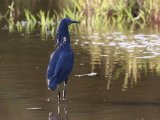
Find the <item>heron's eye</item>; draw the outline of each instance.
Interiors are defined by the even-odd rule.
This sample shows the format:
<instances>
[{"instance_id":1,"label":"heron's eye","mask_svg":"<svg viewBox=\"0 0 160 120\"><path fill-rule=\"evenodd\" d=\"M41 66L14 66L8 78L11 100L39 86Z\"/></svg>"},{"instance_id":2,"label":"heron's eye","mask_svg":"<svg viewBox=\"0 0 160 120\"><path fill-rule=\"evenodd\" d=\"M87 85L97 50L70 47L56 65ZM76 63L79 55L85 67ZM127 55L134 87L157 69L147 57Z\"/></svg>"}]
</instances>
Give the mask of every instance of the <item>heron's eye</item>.
<instances>
[{"instance_id":1,"label":"heron's eye","mask_svg":"<svg viewBox=\"0 0 160 120\"><path fill-rule=\"evenodd\" d=\"M69 21L68 24L69 25L73 22Z\"/></svg>"}]
</instances>

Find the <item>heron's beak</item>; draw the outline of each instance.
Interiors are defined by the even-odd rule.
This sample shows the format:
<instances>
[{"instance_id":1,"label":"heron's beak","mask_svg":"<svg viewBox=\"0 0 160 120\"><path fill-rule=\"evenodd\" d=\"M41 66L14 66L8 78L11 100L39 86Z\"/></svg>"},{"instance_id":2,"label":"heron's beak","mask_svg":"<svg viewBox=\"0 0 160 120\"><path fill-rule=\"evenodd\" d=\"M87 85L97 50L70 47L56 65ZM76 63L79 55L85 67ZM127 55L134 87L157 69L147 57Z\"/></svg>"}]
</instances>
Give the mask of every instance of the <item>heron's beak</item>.
<instances>
[{"instance_id":1,"label":"heron's beak","mask_svg":"<svg viewBox=\"0 0 160 120\"><path fill-rule=\"evenodd\" d=\"M80 23L80 21L72 20L72 23Z\"/></svg>"}]
</instances>

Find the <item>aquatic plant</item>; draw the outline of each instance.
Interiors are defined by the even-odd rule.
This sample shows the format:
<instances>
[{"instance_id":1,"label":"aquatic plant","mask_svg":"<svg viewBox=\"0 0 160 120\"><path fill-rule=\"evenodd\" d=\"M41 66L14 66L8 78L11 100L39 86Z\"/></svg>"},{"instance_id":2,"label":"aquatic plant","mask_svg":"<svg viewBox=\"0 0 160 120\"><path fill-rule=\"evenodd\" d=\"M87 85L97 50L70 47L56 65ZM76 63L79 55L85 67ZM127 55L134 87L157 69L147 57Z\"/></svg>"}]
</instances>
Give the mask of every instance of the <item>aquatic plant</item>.
<instances>
[{"instance_id":1,"label":"aquatic plant","mask_svg":"<svg viewBox=\"0 0 160 120\"><path fill-rule=\"evenodd\" d=\"M160 15L158 11L159 11L159 7L157 7L158 4L157 0L134 0L136 1L130 0L125 0L127 1L121 0L91 0L72 0L71 2L75 9L72 8L72 6L66 9L66 11L72 11L68 13L74 13L73 11L76 10L76 13L83 13L83 17L84 17L86 21L85 22L89 24L102 23L101 25L103 25L103 22L101 21L109 22L109 23L114 25L117 24L124 24L124 23L129 25L133 24L137 25L146 24L151 22L151 19L153 19L156 21L160 21L160 17L156 17ZM74 16L72 15L68 14L70 15L68 16ZM70 10L67 9L71 8L70 9Z\"/></svg>"},{"instance_id":2,"label":"aquatic plant","mask_svg":"<svg viewBox=\"0 0 160 120\"><path fill-rule=\"evenodd\" d=\"M55 25L55 20L56 20L54 15L52 16L50 15L50 11L47 12L47 14L43 11L41 9L37 15L40 21L38 21L38 22L41 27L41 36L44 36L42 37L46 36L47 37L49 35L54 33Z\"/></svg>"},{"instance_id":3,"label":"aquatic plant","mask_svg":"<svg viewBox=\"0 0 160 120\"><path fill-rule=\"evenodd\" d=\"M23 29L22 25L20 21L17 21L16 25L17 31L21 33L23 30Z\"/></svg>"},{"instance_id":4,"label":"aquatic plant","mask_svg":"<svg viewBox=\"0 0 160 120\"><path fill-rule=\"evenodd\" d=\"M25 17L25 21L22 21L20 25L20 23L21 22L17 21L17 28L19 25L19 29L17 30L21 30L23 25L25 28L26 26L26 32L28 33L33 31L36 26L37 22L37 20L35 16L31 13L32 12L26 9L24 9Z\"/></svg>"},{"instance_id":5,"label":"aquatic plant","mask_svg":"<svg viewBox=\"0 0 160 120\"><path fill-rule=\"evenodd\" d=\"M7 21L9 30L11 32L15 31L14 30L14 23L15 15L14 2L12 2L11 5L8 6L8 10L5 15L4 17ZM7 15L9 14L9 18L7 20Z\"/></svg>"},{"instance_id":6,"label":"aquatic plant","mask_svg":"<svg viewBox=\"0 0 160 120\"><path fill-rule=\"evenodd\" d=\"M34 14L30 11L26 9L24 9L24 15L25 17L23 21L19 21L17 17L15 21L15 17L14 2L10 3L12 4L8 6L8 9L4 15L0 14L0 20L5 19L7 21L10 31L13 31L16 26L18 31L23 31L24 27L26 31L27 32L31 32L36 27L40 27L42 36L47 35L49 35L55 33L56 26L60 20L61 18L68 17L78 20L82 21L81 22L80 28L84 29L89 32L87 33L96 32L103 32L107 30L109 27L109 29L113 29L117 28L122 30L123 28L128 26L128 28L134 28L138 26L141 28L143 28L149 24L160 24L160 9L159 5L160 1L158 0L125 0L127 1L121 0L70 0L70 3L65 6L60 12L55 11L55 10L50 12L50 11L46 12L41 10L38 13ZM74 29L75 26L71 26L70 29Z\"/></svg>"},{"instance_id":7,"label":"aquatic plant","mask_svg":"<svg viewBox=\"0 0 160 120\"><path fill-rule=\"evenodd\" d=\"M29 10L25 9L24 8L25 17L28 24L36 24L37 22L36 18Z\"/></svg>"}]
</instances>

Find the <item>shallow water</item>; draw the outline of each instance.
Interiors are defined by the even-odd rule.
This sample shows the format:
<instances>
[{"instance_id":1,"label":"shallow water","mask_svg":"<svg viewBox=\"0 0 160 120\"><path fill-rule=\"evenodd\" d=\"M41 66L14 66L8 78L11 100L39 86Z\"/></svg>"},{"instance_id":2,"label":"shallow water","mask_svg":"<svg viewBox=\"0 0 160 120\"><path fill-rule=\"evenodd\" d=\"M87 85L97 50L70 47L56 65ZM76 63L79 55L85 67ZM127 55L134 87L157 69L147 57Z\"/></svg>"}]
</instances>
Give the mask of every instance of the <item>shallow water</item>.
<instances>
[{"instance_id":1,"label":"shallow water","mask_svg":"<svg viewBox=\"0 0 160 120\"><path fill-rule=\"evenodd\" d=\"M81 35L77 34L71 34L73 48L75 55L75 63L74 68L70 76L67 91L67 100L62 101L58 104L56 91L52 93L47 89L45 78L45 74L50 55L53 50L54 44L50 37L47 41L43 41L37 32L31 33L11 33L9 34L7 29L0 29L0 81L0 119L3 120L54 120L58 119L71 120L159 120L160 118L160 53L160 35L151 33L136 33L132 32L122 33L118 31L100 34L96 33L90 34L81 33Z\"/></svg>"}]
</instances>

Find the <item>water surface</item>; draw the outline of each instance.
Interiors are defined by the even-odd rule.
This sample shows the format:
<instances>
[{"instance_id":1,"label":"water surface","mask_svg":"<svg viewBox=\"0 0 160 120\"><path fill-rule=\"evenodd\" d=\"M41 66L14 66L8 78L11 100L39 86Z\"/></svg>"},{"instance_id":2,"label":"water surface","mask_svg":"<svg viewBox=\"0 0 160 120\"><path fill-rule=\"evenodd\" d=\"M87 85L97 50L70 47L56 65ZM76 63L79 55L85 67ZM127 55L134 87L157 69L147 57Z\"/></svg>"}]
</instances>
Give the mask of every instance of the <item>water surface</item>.
<instances>
[{"instance_id":1,"label":"water surface","mask_svg":"<svg viewBox=\"0 0 160 120\"><path fill-rule=\"evenodd\" d=\"M0 32L0 90L0 119L5 120L26 120L30 119L39 120L54 120L58 119L73 120L160 120L160 56L160 34L137 32L127 32L123 33L119 31L108 32L100 34L97 33L87 34L85 32L80 34L76 33L71 34L71 39L75 57L75 61L74 68L70 76L67 91L67 100L62 101L58 104L56 92L52 92L48 91L45 79L46 70L50 55L54 48L54 42L51 37L46 40L42 40L38 32L36 31L32 33L8 33L8 29L1 29Z\"/></svg>"}]
</instances>

